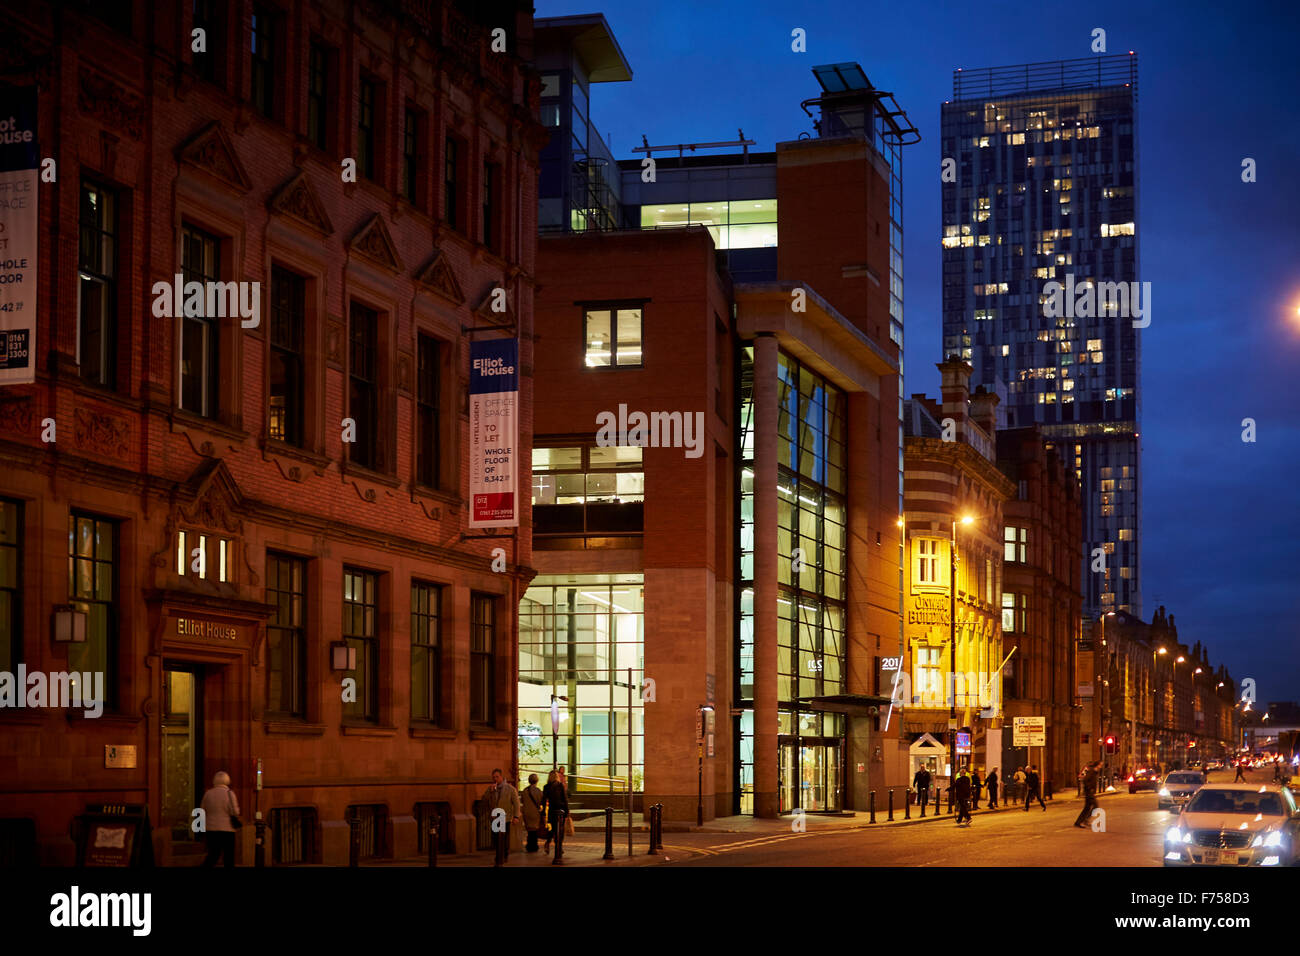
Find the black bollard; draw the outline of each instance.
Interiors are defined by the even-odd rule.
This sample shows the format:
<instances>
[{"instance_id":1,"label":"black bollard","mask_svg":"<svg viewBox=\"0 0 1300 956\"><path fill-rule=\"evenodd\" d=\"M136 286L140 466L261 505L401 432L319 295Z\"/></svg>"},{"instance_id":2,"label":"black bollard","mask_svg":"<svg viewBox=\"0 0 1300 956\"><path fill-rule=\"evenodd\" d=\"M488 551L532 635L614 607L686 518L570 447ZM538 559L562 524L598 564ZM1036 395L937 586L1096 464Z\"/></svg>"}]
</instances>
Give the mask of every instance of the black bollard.
<instances>
[{"instance_id":1,"label":"black bollard","mask_svg":"<svg viewBox=\"0 0 1300 956\"><path fill-rule=\"evenodd\" d=\"M267 825L264 820L258 819L255 824L255 868L265 868L265 841Z\"/></svg>"},{"instance_id":2,"label":"black bollard","mask_svg":"<svg viewBox=\"0 0 1300 956\"><path fill-rule=\"evenodd\" d=\"M876 823L876 792L874 789L870 791L870 818L869 822L872 824Z\"/></svg>"},{"instance_id":3,"label":"black bollard","mask_svg":"<svg viewBox=\"0 0 1300 956\"><path fill-rule=\"evenodd\" d=\"M428 836L428 865L432 868L437 868L437 862L438 826L436 820L430 824Z\"/></svg>"},{"instance_id":4,"label":"black bollard","mask_svg":"<svg viewBox=\"0 0 1300 956\"><path fill-rule=\"evenodd\" d=\"M894 788L888 788L887 822L893 822L894 818Z\"/></svg>"},{"instance_id":5,"label":"black bollard","mask_svg":"<svg viewBox=\"0 0 1300 956\"><path fill-rule=\"evenodd\" d=\"M656 805L656 849L661 852L663 848L662 836L663 834L663 805L660 803Z\"/></svg>"},{"instance_id":6,"label":"black bollard","mask_svg":"<svg viewBox=\"0 0 1300 956\"><path fill-rule=\"evenodd\" d=\"M951 784L947 793L947 813L950 814L953 812L953 796Z\"/></svg>"},{"instance_id":7,"label":"black bollard","mask_svg":"<svg viewBox=\"0 0 1300 956\"><path fill-rule=\"evenodd\" d=\"M912 793L911 789L908 788L905 795L905 811L904 820L910 820L910 805Z\"/></svg>"},{"instance_id":8,"label":"black bollard","mask_svg":"<svg viewBox=\"0 0 1300 956\"><path fill-rule=\"evenodd\" d=\"M613 850L613 807L608 805L605 809L605 851L602 859L606 860L610 860L615 858Z\"/></svg>"}]
</instances>

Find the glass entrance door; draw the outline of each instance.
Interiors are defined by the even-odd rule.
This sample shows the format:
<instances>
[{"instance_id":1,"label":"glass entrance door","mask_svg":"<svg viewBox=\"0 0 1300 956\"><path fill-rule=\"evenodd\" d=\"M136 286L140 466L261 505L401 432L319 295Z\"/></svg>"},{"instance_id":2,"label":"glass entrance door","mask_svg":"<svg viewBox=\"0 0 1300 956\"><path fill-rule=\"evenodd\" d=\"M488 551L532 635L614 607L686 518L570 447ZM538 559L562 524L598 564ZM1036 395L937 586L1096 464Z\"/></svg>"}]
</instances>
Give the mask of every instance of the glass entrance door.
<instances>
[{"instance_id":1,"label":"glass entrance door","mask_svg":"<svg viewBox=\"0 0 1300 956\"><path fill-rule=\"evenodd\" d=\"M161 725L162 747L162 826L170 829L173 843L195 842L198 838L191 827L193 809L199 807L204 784L200 778L202 767L202 665L167 664L165 668L163 678L163 704Z\"/></svg>"},{"instance_id":2,"label":"glass entrance door","mask_svg":"<svg viewBox=\"0 0 1300 956\"><path fill-rule=\"evenodd\" d=\"M780 744L780 812L788 812L799 809L809 812L833 812L842 809L841 774L841 746L839 740L820 738L782 738Z\"/></svg>"}]
</instances>

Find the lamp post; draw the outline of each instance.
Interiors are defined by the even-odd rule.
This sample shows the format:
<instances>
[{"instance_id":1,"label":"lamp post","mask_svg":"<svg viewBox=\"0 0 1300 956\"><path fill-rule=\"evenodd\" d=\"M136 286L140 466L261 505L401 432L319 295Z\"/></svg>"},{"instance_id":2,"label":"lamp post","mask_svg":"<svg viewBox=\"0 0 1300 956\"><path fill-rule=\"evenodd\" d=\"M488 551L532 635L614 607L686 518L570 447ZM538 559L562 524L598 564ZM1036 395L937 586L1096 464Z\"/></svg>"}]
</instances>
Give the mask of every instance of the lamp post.
<instances>
[{"instance_id":1,"label":"lamp post","mask_svg":"<svg viewBox=\"0 0 1300 956\"><path fill-rule=\"evenodd\" d=\"M553 759L553 771L557 769L558 763L558 725L560 721L560 701L564 701L567 703L568 698L552 693L551 697L550 712L552 727L552 731L553 745L552 749Z\"/></svg>"},{"instance_id":2,"label":"lamp post","mask_svg":"<svg viewBox=\"0 0 1300 956\"><path fill-rule=\"evenodd\" d=\"M1155 752L1156 762L1159 763L1159 731L1156 718L1155 707L1155 696L1153 687L1152 741ZM1163 655L1168 653L1167 648L1161 646L1153 649L1153 664L1152 679L1153 685L1158 677L1157 654ZM1163 697L1163 684L1161 684L1161 697Z\"/></svg>"},{"instance_id":3,"label":"lamp post","mask_svg":"<svg viewBox=\"0 0 1300 956\"><path fill-rule=\"evenodd\" d=\"M950 787L955 779L957 767L956 746L957 714L955 696L956 655L956 632L955 628L957 593L956 575L957 563L956 553L957 537L956 529L958 522L965 525L971 524L974 519L968 514L959 519L954 516L951 521L950 560L950 655L947 691L950 703L949 728L949 755L950 759L948 776Z\"/></svg>"},{"instance_id":4,"label":"lamp post","mask_svg":"<svg viewBox=\"0 0 1300 956\"><path fill-rule=\"evenodd\" d=\"M703 812L702 786L704 739L705 732L704 715L715 711L712 705L705 704L699 706L698 711L699 730L697 743L698 753L697 798L697 826L702 826L704 821Z\"/></svg>"}]
</instances>

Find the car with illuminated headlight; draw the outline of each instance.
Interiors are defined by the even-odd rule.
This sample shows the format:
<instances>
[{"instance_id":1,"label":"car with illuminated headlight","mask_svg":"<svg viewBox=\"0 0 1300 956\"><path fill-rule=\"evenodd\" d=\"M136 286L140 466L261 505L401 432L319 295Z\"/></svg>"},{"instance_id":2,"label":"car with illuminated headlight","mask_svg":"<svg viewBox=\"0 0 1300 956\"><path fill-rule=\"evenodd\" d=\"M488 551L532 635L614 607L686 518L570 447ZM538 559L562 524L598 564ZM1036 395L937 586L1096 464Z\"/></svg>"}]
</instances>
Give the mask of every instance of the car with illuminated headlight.
<instances>
[{"instance_id":1,"label":"car with illuminated headlight","mask_svg":"<svg viewBox=\"0 0 1300 956\"><path fill-rule=\"evenodd\" d=\"M1200 787L1180 811L1176 822L1165 831L1163 859L1166 866L1193 865L1224 866L1294 866L1300 863L1300 807L1290 789L1274 784L1211 784Z\"/></svg>"},{"instance_id":2,"label":"car with illuminated headlight","mask_svg":"<svg viewBox=\"0 0 1300 956\"><path fill-rule=\"evenodd\" d=\"M1204 775L1197 771L1185 770L1166 773L1157 791L1158 809L1165 809L1181 805L1190 799L1197 789L1205 784Z\"/></svg>"}]
</instances>

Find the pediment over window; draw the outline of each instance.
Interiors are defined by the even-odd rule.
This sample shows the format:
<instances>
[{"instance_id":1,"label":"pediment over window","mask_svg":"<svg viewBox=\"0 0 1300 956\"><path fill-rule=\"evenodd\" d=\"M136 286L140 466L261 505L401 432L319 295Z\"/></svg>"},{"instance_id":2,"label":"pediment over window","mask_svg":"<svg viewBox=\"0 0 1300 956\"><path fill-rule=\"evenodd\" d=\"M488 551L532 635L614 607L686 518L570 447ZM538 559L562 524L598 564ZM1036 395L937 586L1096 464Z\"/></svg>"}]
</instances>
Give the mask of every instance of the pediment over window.
<instances>
[{"instance_id":1,"label":"pediment over window","mask_svg":"<svg viewBox=\"0 0 1300 956\"><path fill-rule=\"evenodd\" d=\"M416 273L415 278L416 282L456 305L464 304L465 298L464 294L446 255L440 249L428 264Z\"/></svg>"},{"instance_id":2,"label":"pediment over window","mask_svg":"<svg viewBox=\"0 0 1300 956\"><path fill-rule=\"evenodd\" d=\"M488 289L483 299L474 311L475 321L479 325L500 327L504 330L516 328L516 316L510 305L508 295L502 297L497 294L498 286L494 286ZM493 306L503 302L504 307L503 311L496 311Z\"/></svg>"},{"instance_id":3,"label":"pediment over window","mask_svg":"<svg viewBox=\"0 0 1300 956\"><path fill-rule=\"evenodd\" d=\"M404 268L390 235L380 215L374 214L356 234L349 244L351 250L392 272L399 273L403 272Z\"/></svg>"},{"instance_id":4,"label":"pediment over window","mask_svg":"<svg viewBox=\"0 0 1300 956\"><path fill-rule=\"evenodd\" d=\"M268 204L270 211L277 213L306 227L323 238L334 233L334 228L305 170L292 178L273 195Z\"/></svg>"},{"instance_id":5,"label":"pediment over window","mask_svg":"<svg viewBox=\"0 0 1300 956\"><path fill-rule=\"evenodd\" d=\"M249 191L252 184L237 155L230 137L215 120L180 146L176 154L179 161L199 169L241 193Z\"/></svg>"},{"instance_id":6,"label":"pediment over window","mask_svg":"<svg viewBox=\"0 0 1300 956\"><path fill-rule=\"evenodd\" d=\"M237 534L243 534L243 524L240 512L243 497L223 460L209 458L191 477L184 486L192 494L188 502L181 501L172 513L183 523L203 530L222 531Z\"/></svg>"}]
</instances>

